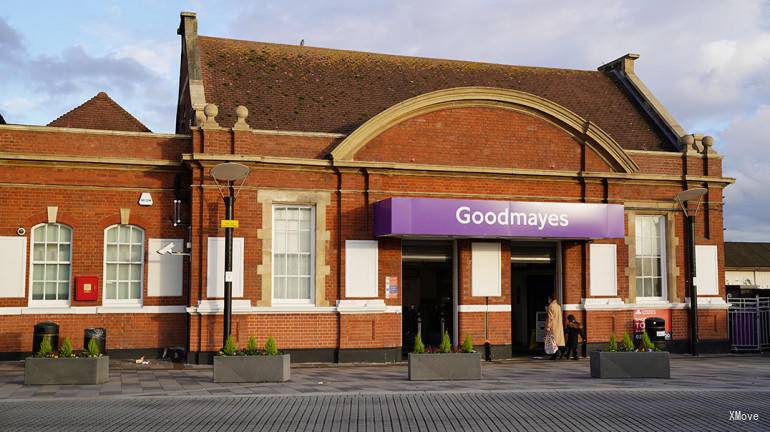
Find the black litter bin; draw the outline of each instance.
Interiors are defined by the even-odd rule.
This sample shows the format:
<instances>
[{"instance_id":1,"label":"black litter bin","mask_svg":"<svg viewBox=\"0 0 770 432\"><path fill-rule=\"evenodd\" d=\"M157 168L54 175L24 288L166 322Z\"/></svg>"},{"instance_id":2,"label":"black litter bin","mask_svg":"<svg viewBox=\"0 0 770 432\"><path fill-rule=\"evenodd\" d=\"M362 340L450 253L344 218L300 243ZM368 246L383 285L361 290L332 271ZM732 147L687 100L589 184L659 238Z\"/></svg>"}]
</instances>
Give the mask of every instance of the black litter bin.
<instances>
[{"instance_id":1,"label":"black litter bin","mask_svg":"<svg viewBox=\"0 0 770 432\"><path fill-rule=\"evenodd\" d=\"M101 354L106 354L106 329L102 328L86 328L84 331L84 338L83 349L86 350L91 339L95 337L97 345Z\"/></svg>"},{"instance_id":2,"label":"black litter bin","mask_svg":"<svg viewBox=\"0 0 770 432\"><path fill-rule=\"evenodd\" d=\"M50 338L52 348L54 351L58 351L59 333L59 325L53 322L46 321L35 324L34 329L32 353L35 354L39 351L41 343L44 337L49 336Z\"/></svg>"},{"instance_id":3,"label":"black litter bin","mask_svg":"<svg viewBox=\"0 0 770 432\"><path fill-rule=\"evenodd\" d=\"M649 337L652 342L661 342L665 341L665 320L661 318L657 317L651 317L645 319L645 330Z\"/></svg>"}]
</instances>

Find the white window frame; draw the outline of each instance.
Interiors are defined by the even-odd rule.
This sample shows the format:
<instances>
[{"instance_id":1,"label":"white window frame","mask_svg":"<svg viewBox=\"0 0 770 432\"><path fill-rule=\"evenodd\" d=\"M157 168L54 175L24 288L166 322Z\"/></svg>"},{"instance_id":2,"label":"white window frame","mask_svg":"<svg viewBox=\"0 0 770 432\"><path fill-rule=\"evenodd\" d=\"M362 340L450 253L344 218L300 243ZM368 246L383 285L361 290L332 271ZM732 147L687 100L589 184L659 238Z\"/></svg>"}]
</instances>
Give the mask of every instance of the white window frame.
<instances>
[{"instance_id":1,"label":"white window frame","mask_svg":"<svg viewBox=\"0 0 770 432\"><path fill-rule=\"evenodd\" d=\"M274 202L271 209L272 229L271 270L271 297L273 305L315 305L315 276L316 272L315 267L316 253L315 248L316 210L314 205L290 203L282 203ZM310 297L307 299L288 299L276 298L275 293L275 286L276 275L275 271L276 239L275 229L276 211L277 208L290 209L295 208L310 209L310 288Z\"/></svg>"},{"instance_id":2,"label":"white window frame","mask_svg":"<svg viewBox=\"0 0 770 432\"><path fill-rule=\"evenodd\" d=\"M107 232L111 229L123 226L122 224L115 224L105 228L103 234L104 238L103 245L103 266L102 289L102 300L103 304L122 305L142 305L143 303L145 285L144 281L146 238L146 233L144 229L136 225L131 224L125 225L138 230L142 233L141 252L139 261L140 267L140 277L139 281L140 287L139 291L140 295L138 299L109 299L106 297L107 291L107 248L108 244L107 239ZM109 262L109 264L136 264L136 262L124 261ZM116 286L116 294L119 292ZM134 245L132 244L129 239L129 245ZM118 241L117 245L122 244ZM129 292L130 294L130 285Z\"/></svg>"},{"instance_id":3,"label":"white window frame","mask_svg":"<svg viewBox=\"0 0 770 432\"><path fill-rule=\"evenodd\" d=\"M639 296L639 286L638 273L634 275L636 282L636 303L659 303L668 301L667 276L667 230L667 219L666 215L656 214L642 214L636 215L634 221L635 231L634 259L636 262L637 254L636 250L638 246L638 225L637 223L640 218L658 218L660 221L660 229L658 242L660 246L660 264L661 286L661 296ZM636 272L640 271L637 267Z\"/></svg>"},{"instance_id":4,"label":"white window frame","mask_svg":"<svg viewBox=\"0 0 770 432\"><path fill-rule=\"evenodd\" d=\"M28 303L30 307L68 307L73 296L72 287L73 274L72 269L72 264L74 237L74 229L66 224L56 223L41 223L32 227L30 237L29 260L30 264L29 277ZM70 235L69 248L70 246L69 261L56 261L55 265L69 265L69 276L67 281L68 285L68 295L67 299L45 300L46 299L37 300L33 300L34 269L34 264L50 264L47 260L38 263L34 258L35 232L39 227L53 225L69 228ZM57 246L63 244L57 241ZM48 241L42 244L49 245ZM58 296L58 286L57 288L57 298Z\"/></svg>"}]
</instances>

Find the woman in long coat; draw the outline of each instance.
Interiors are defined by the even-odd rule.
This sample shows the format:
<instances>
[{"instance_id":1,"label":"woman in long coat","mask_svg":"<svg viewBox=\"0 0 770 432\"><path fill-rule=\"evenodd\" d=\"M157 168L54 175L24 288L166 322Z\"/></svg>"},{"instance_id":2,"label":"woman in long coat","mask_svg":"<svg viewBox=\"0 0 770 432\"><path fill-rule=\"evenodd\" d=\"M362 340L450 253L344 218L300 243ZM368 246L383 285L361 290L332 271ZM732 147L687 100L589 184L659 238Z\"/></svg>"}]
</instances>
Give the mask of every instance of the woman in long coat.
<instances>
[{"instance_id":1,"label":"woman in long coat","mask_svg":"<svg viewBox=\"0 0 770 432\"><path fill-rule=\"evenodd\" d=\"M564 330L561 305L559 305L555 295L551 293L550 302L547 308L547 318L545 328L547 334L553 335L555 343L560 348L551 357L552 360L556 360L557 356L562 354L564 350L565 344Z\"/></svg>"}]
</instances>

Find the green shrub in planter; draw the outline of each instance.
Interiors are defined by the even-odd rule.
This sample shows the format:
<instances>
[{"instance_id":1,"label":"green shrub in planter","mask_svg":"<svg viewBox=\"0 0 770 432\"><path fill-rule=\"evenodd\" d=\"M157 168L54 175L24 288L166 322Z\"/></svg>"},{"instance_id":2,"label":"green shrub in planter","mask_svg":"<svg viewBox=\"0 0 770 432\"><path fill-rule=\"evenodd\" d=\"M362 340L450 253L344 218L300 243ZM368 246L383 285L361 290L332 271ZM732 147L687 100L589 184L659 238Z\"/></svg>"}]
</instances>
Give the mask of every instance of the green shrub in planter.
<instances>
[{"instance_id":1,"label":"green shrub in planter","mask_svg":"<svg viewBox=\"0 0 770 432\"><path fill-rule=\"evenodd\" d=\"M422 333L418 332L415 338L414 345L412 352L416 354L421 354L425 353L425 347L421 338L421 334Z\"/></svg>"},{"instance_id":2,"label":"green shrub in planter","mask_svg":"<svg viewBox=\"0 0 770 432\"><path fill-rule=\"evenodd\" d=\"M643 350L646 351L654 351L657 349L656 348L646 331L643 333L641 345Z\"/></svg>"},{"instance_id":3,"label":"green shrub in planter","mask_svg":"<svg viewBox=\"0 0 770 432\"><path fill-rule=\"evenodd\" d=\"M46 357L52 357L53 353L52 345L50 336L46 335L41 342L39 349L37 353L35 353L35 357L45 358Z\"/></svg>"},{"instance_id":4,"label":"green shrub in planter","mask_svg":"<svg viewBox=\"0 0 770 432\"><path fill-rule=\"evenodd\" d=\"M277 347L277 345L275 340L272 336L267 338L267 340L265 344L263 352L264 352L264 355L274 356L279 354Z\"/></svg>"},{"instance_id":5,"label":"green shrub in planter","mask_svg":"<svg viewBox=\"0 0 770 432\"><path fill-rule=\"evenodd\" d=\"M466 334L466 335L462 344L460 348L461 351L465 353L470 353L474 352L474 346L473 348L472 338L470 334Z\"/></svg>"},{"instance_id":6,"label":"green shrub in planter","mask_svg":"<svg viewBox=\"0 0 770 432\"><path fill-rule=\"evenodd\" d=\"M450 353L452 349L451 341L449 336L448 331L445 331L440 344L437 350L441 353Z\"/></svg>"},{"instance_id":7,"label":"green shrub in planter","mask_svg":"<svg viewBox=\"0 0 770 432\"><path fill-rule=\"evenodd\" d=\"M634 351L634 344L628 332L624 332L623 342L623 346L625 351Z\"/></svg>"},{"instance_id":8,"label":"green shrub in planter","mask_svg":"<svg viewBox=\"0 0 770 432\"><path fill-rule=\"evenodd\" d=\"M617 352L618 349L617 344L614 333L610 336L607 349L610 352Z\"/></svg>"},{"instance_id":9,"label":"green shrub in planter","mask_svg":"<svg viewBox=\"0 0 770 432\"><path fill-rule=\"evenodd\" d=\"M92 337L90 340L84 353L83 353L85 357L100 357L101 353L97 342L95 337Z\"/></svg>"},{"instance_id":10,"label":"green shrub in planter","mask_svg":"<svg viewBox=\"0 0 770 432\"><path fill-rule=\"evenodd\" d=\"M65 337L62 342L59 352L59 357L64 358L69 358L74 356L70 339L67 337Z\"/></svg>"},{"instance_id":11,"label":"green shrub in planter","mask_svg":"<svg viewBox=\"0 0 770 432\"><path fill-rule=\"evenodd\" d=\"M247 355L257 355L259 354L259 350L257 346L257 342L255 337L251 336L248 341L244 353Z\"/></svg>"},{"instance_id":12,"label":"green shrub in planter","mask_svg":"<svg viewBox=\"0 0 770 432\"><path fill-rule=\"evenodd\" d=\"M233 356L237 354L238 350L237 346L232 335L228 336L222 349L219 354L227 356Z\"/></svg>"}]
</instances>

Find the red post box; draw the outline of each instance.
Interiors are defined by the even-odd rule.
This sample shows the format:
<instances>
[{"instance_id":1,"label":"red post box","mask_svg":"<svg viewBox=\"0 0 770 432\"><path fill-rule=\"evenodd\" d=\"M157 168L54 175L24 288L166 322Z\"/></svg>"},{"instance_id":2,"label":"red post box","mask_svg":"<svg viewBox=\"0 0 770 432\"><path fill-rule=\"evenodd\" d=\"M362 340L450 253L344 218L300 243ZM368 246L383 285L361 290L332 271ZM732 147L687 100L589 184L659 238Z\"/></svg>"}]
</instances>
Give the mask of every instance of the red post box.
<instances>
[{"instance_id":1,"label":"red post box","mask_svg":"<svg viewBox=\"0 0 770 432\"><path fill-rule=\"evenodd\" d=\"M99 291L98 286L98 276L79 276L75 278L76 285L75 294L75 300L79 301L88 300L97 300Z\"/></svg>"}]
</instances>

